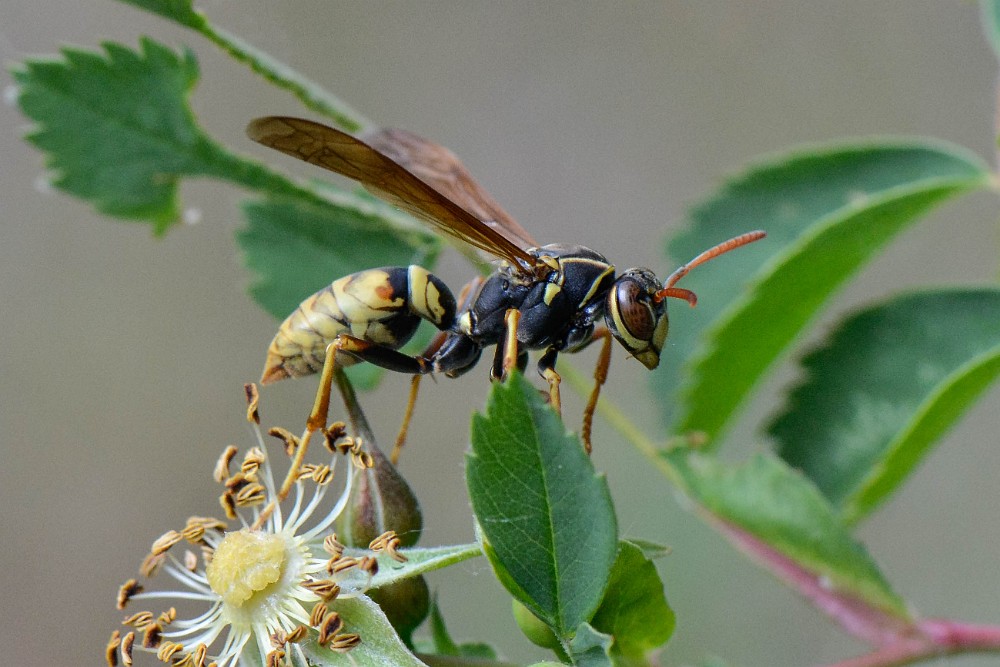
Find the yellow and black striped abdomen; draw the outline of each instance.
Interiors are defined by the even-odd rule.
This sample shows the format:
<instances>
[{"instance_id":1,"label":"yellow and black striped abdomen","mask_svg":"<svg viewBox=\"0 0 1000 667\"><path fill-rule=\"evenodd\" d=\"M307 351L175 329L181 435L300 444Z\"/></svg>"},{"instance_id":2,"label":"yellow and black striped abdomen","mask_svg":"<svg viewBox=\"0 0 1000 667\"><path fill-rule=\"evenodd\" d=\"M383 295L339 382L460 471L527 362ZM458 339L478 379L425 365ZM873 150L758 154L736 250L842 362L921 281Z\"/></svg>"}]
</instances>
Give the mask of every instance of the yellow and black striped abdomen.
<instances>
[{"instance_id":1,"label":"yellow and black striped abdomen","mask_svg":"<svg viewBox=\"0 0 1000 667\"><path fill-rule=\"evenodd\" d=\"M398 349L412 337L421 319L427 320L440 329L450 328L455 316L455 303L452 294L442 282L422 267L412 265L408 267L388 267L366 270L340 278L305 300L282 324L270 345L261 382L265 384L290 377L299 377L318 372L322 369L328 347L342 333L392 349ZM357 363L355 358L342 353L337 360L340 365L347 366Z\"/></svg>"}]
</instances>

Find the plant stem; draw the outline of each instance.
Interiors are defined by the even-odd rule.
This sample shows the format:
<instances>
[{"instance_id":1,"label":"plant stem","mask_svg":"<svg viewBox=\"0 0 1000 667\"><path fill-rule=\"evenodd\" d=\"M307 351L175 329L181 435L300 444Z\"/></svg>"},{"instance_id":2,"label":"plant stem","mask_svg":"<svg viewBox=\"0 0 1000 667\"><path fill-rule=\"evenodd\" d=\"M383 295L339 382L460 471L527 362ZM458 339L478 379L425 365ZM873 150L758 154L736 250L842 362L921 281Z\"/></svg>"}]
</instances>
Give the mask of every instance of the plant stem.
<instances>
[{"instance_id":1,"label":"plant stem","mask_svg":"<svg viewBox=\"0 0 1000 667\"><path fill-rule=\"evenodd\" d=\"M955 654L983 652L1000 652L1000 627L977 625L941 619L927 619L911 625L908 634L901 635L887 642L870 653L847 660L830 664L825 667L894 667Z\"/></svg>"}]
</instances>

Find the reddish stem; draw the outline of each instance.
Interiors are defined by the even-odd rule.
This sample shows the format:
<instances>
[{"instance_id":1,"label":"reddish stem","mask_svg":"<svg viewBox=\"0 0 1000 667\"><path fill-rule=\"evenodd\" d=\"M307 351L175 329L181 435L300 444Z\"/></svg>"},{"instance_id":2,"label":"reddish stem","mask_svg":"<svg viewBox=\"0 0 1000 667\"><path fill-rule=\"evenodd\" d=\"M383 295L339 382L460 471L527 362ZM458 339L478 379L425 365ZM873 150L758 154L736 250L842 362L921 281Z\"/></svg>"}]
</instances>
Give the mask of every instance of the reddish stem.
<instances>
[{"instance_id":1,"label":"reddish stem","mask_svg":"<svg viewBox=\"0 0 1000 667\"><path fill-rule=\"evenodd\" d=\"M828 615L847 632L875 647L870 653L825 666L828 667L896 667L951 654L982 652L1000 652L1000 626L977 625L944 619L913 619L876 606L869 601L839 590L829 582L738 526L708 514L707 518L740 549L765 567Z\"/></svg>"}]
</instances>

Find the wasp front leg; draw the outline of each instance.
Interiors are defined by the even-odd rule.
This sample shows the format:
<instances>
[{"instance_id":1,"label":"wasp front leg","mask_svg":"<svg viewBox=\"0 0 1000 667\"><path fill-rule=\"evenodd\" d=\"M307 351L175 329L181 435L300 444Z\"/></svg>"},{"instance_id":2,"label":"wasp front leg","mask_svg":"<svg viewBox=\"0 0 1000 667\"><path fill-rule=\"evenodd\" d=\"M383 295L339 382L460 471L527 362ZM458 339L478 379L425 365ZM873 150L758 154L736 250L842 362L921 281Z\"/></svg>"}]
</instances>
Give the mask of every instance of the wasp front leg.
<instances>
[{"instance_id":1,"label":"wasp front leg","mask_svg":"<svg viewBox=\"0 0 1000 667\"><path fill-rule=\"evenodd\" d=\"M493 361L490 372L490 377L494 380L505 381L513 368L523 372L526 367L528 358L527 350L520 348L517 336L517 332L520 319L520 311L512 308L506 311L504 317L504 335L501 341L497 344Z\"/></svg>"},{"instance_id":2,"label":"wasp front leg","mask_svg":"<svg viewBox=\"0 0 1000 667\"><path fill-rule=\"evenodd\" d=\"M555 365L558 354L558 350L554 347L549 347L538 361L538 372L545 379L549 386L549 402L555 412L561 416L561 402L560 389L561 377L555 369Z\"/></svg>"}]
</instances>

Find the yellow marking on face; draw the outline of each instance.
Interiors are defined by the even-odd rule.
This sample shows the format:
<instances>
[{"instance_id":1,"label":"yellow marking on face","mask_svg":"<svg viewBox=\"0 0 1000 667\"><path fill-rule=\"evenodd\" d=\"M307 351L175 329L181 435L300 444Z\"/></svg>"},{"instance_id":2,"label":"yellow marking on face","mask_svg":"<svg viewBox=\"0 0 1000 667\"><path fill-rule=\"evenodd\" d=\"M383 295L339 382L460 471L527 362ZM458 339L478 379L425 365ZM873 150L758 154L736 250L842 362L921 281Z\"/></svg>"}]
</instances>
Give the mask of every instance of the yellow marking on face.
<instances>
[{"instance_id":1,"label":"yellow marking on face","mask_svg":"<svg viewBox=\"0 0 1000 667\"><path fill-rule=\"evenodd\" d=\"M652 345L657 350L662 350L668 335L669 325L669 321L666 312L664 313L657 322L652 339Z\"/></svg>"},{"instance_id":2,"label":"yellow marking on face","mask_svg":"<svg viewBox=\"0 0 1000 667\"><path fill-rule=\"evenodd\" d=\"M631 333L621 318L621 311L618 298L617 290L611 290L611 298L608 310L612 318L614 325L614 329L621 341L629 351L633 353L637 350L645 346L645 341L637 340Z\"/></svg>"},{"instance_id":3,"label":"yellow marking on face","mask_svg":"<svg viewBox=\"0 0 1000 667\"><path fill-rule=\"evenodd\" d=\"M543 301L545 305L550 306L555 297L562 291L562 289L559 284L554 283L550 283L546 285L543 297Z\"/></svg>"}]
</instances>

